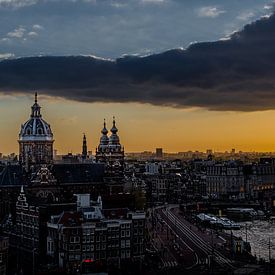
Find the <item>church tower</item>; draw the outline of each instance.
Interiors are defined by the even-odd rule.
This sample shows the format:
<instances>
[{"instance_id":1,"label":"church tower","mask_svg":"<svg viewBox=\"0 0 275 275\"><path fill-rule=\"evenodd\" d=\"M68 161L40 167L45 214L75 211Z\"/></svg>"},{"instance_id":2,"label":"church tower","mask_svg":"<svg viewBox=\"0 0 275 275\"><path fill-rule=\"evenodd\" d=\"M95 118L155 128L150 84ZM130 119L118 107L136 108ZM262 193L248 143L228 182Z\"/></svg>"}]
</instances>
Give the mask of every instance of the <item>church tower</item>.
<instances>
[{"instance_id":1,"label":"church tower","mask_svg":"<svg viewBox=\"0 0 275 275\"><path fill-rule=\"evenodd\" d=\"M104 118L103 129L101 131L102 135L100 139L100 141L99 145L96 149L96 161L99 162L105 163L106 162L106 158L108 153L108 143L109 145L108 131L106 127L106 122Z\"/></svg>"},{"instance_id":2,"label":"church tower","mask_svg":"<svg viewBox=\"0 0 275 275\"><path fill-rule=\"evenodd\" d=\"M37 97L37 93L35 93L35 101L31 109L31 114L29 120L24 123L21 127L19 135L19 162L23 165L27 171L30 166L34 165L47 164L52 163L53 159L53 142L54 144L53 135L50 126L46 121L42 119L41 111L41 107L38 103Z\"/></svg>"},{"instance_id":3,"label":"church tower","mask_svg":"<svg viewBox=\"0 0 275 275\"><path fill-rule=\"evenodd\" d=\"M112 127L110 131L111 133L110 137L108 137L108 131L106 128L106 123L104 119L104 124L103 128L101 132L102 134L99 145L96 150L96 161L98 162L105 163L106 167L106 173L108 177L119 178L123 177L124 169L124 150L120 143L119 135L117 134L118 130L116 124L115 117L113 117L113 123Z\"/></svg>"},{"instance_id":4,"label":"church tower","mask_svg":"<svg viewBox=\"0 0 275 275\"><path fill-rule=\"evenodd\" d=\"M87 159L87 154L88 156L87 149L87 143L86 136L84 133L83 137L82 152L82 159Z\"/></svg>"}]
</instances>

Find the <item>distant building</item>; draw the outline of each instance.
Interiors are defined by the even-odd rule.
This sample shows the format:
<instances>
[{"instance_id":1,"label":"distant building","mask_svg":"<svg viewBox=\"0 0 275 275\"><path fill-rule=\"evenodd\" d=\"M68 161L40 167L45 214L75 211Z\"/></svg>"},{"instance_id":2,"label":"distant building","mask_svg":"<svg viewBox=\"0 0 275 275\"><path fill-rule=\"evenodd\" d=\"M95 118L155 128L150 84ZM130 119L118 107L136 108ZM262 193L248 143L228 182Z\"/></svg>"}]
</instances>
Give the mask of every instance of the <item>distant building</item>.
<instances>
[{"instance_id":1,"label":"distant building","mask_svg":"<svg viewBox=\"0 0 275 275\"><path fill-rule=\"evenodd\" d=\"M163 148L156 148L156 157L159 158L163 158Z\"/></svg>"},{"instance_id":2,"label":"distant building","mask_svg":"<svg viewBox=\"0 0 275 275\"><path fill-rule=\"evenodd\" d=\"M80 163L80 159L78 155L73 155L71 152L66 155L63 155L62 158L62 162L65 163L69 163L73 164L76 163Z\"/></svg>"},{"instance_id":3,"label":"distant building","mask_svg":"<svg viewBox=\"0 0 275 275\"><path fill-rule=\"evenodd\" d=\"M235 161L227 161L229 162L217 163L214 164L210 163L206 168L206 174L207 194L213 198L219 199L226 198L238 198L240 199L245 198L245 180L243 168L243 164L239 162Z\"/></svg>"},{"instance_id":4,"label":"distant building","mask_svg":"<svg viewBox=\"0 0 275 275\"><path fill-rule=\"evenodd\" d=\"M161 172L161 165L159 163L155 162L147 162L145 165L145 173L148 174L154 175L155 174L160 174Z\"/></svg>"}]
</instances>

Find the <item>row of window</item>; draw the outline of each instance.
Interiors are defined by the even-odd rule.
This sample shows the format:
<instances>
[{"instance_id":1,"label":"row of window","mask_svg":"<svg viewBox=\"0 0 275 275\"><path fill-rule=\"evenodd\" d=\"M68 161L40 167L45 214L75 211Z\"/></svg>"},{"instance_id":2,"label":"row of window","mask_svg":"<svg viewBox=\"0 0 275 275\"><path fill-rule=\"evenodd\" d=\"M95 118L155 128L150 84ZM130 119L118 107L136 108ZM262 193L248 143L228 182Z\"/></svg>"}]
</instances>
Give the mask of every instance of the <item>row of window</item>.
<instances>
[{"instance_id":1,"label":"row of window","mask_svg":"<svg viewBox=\"0 0 275 275\"><path fill-rule=\"evenodd\" d=\"M25 223L30 223L28 224L34 225L38 224L38 216L31 216L27 214L21 213L22 214L17 213L16 219L19 223L21 221Z\"/></svg>"},{"instance_id":2,"label":"row of window","mask_svg":"<svg viewBox=\"0 0 275 275\"><path fill-rule=\"evenodd\" d=\"M137 221L136 219L133 223L134 227L140 226L144 226L144 221L143 220Z\"/></svg>"}]
</instances>

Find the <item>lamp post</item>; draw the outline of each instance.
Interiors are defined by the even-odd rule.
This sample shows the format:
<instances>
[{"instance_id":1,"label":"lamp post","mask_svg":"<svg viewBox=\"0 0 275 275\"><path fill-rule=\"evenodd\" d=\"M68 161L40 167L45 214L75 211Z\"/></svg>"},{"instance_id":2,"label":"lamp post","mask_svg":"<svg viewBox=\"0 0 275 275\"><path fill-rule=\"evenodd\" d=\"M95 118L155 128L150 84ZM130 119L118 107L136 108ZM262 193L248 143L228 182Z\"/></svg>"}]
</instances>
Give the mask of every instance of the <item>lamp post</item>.
<instances>
[{"instance_id":1,"label":"lamp post","mask_svg":"<svg viewBox=\"0 0 275 275\"><path fill-rule=\"evenodd\" d=\"M269 274L271 274L271 245L270 236L269 238L269 243L268 247L269 251Z\"/></svg>"},{"instance_id":2,"label":"lamp post","mask_svg":"<svg viewBox=\"0 0 275 275\"><path fill-rule=\"evenodd\" d=\"M33 269L32 272L33 270L32 274L35 275L35 251L38 249L34 248L33 247L32 256L33 259L32 260L33 264L32 269Z\"/></svg>"}]
</instances>

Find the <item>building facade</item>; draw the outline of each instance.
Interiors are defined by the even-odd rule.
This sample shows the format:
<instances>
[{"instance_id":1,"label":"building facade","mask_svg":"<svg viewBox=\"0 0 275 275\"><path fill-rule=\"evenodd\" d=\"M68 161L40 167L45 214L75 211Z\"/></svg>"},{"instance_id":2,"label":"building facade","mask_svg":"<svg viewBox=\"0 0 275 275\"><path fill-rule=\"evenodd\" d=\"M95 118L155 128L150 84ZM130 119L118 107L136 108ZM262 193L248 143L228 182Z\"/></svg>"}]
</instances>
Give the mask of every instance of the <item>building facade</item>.
<instances>
[{"instance_id":1,"label":"building facade","mask_svg":"<svg viewBox=\"0 0 275 275\"><path fill-rule=\"evenodd\" d=\"M115 265L119 267L126 261L138 260L144 256L145 212L131 212L126 209L102 209L102 203L100 198L95 202L91 202L89 194L78 194L77 211L72 212L64 212L59 215L52 216L48 224L48 229L47 248L48 254L57 265L58 263L59 268L68 270L73 273L77 270L81 269L81 265L90 261L97 261L104 265Z\"/></svg>"},{"instance_id":2,"label":"building facade","mask_svg":"<svg viewBox=\"0 0 275 275\"><path fill-rule=\"evenodd\" d=\"M9 243L9 239L6 237L1 237L0 235L0 275L7 275L8 273L8 259Z\"/></svg>"},{"instance_id":3,"label":"building facade","mask_svg":"<svg viewBox=\"0 0 275 275\"><path fill-rule=\"evenodd\" d=\"M245 178L243 170L243 165L237 162L229 161L230 162L219 163L208 165L206 168L206 175L207 191L208 195L212 198L218 199L234 197L240 199L245 197Z\"/></svg>"}]
</instances>

